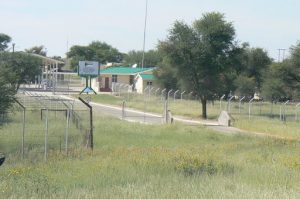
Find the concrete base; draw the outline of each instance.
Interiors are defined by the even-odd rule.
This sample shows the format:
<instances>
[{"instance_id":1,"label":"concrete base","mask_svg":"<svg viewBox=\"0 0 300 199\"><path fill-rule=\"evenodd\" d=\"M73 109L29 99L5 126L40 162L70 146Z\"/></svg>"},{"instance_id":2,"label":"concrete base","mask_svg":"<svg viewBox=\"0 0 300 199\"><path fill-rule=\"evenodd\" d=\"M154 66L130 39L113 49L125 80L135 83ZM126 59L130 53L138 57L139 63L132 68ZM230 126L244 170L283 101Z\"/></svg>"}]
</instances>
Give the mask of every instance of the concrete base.
<instances>
[{"instance_id":1,"label":"concrete base","mask_svg":"<svg viewBox=\"0 0 300 199\"><path fill-rule=\"evenodd\" d=\"M233 120L232 116L229 115L227 111L222 111L219 116L218 121L219 125L224 126L231 126L233 121Z\"/></svg>"}]
</instances>

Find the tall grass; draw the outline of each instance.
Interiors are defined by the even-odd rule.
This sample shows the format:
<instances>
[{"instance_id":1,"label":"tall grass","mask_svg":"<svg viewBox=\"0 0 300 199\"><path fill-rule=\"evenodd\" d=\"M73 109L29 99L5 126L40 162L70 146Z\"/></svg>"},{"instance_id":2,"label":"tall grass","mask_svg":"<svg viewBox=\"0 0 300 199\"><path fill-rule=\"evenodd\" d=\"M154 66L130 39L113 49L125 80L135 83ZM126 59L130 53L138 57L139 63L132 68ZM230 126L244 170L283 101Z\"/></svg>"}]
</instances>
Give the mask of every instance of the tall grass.
<instances>
[{"instance_id":1,"label":"tall grass","mask_svg":"<svg viewBox=\"0 0 300 199\"><path fill-rule=\"evenodd\" d=\"M187 126L179 124L159 126L153 125L143 125L136 123L128 123L112 118L102 117L98 115L95 124L94 144L95 148L93 152L86 150L81 147L72 150L68 156L56 150L52 151L47 162L40 160L35 162L29 157L24 160L20 159L12 153L5 164L0 168L0 192L2 198L299 198L300 173L299 142L262 138L249 137L238 135L226 135L218 134L205 127ZM13 121L6 126L0 129L0 138L7 129L14 125Z\"/></svg>"}]
</instances>

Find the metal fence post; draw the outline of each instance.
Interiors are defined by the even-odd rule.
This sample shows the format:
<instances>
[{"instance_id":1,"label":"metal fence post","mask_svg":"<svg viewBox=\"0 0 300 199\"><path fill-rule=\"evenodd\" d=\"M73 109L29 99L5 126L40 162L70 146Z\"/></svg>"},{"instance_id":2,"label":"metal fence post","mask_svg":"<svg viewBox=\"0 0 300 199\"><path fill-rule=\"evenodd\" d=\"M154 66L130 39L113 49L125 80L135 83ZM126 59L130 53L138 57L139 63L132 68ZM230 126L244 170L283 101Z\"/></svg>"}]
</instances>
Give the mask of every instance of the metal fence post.
<instances>
[{"instance_id":1,"label":"metal fence post","mask_svg":"<svg viewBox=\"0 0 300 199\"><path fill-rule=\"evenodd\" d=\"M229 98L227 105L227 110L229 114L231 110L231 100L235 97L233 96Z\"/></svg>"},{"instance_id":2,"label":"metal fence post","mask_svg":"<svg viewBox=\"0 0 300 199\"><path fill-rule=\"evenodd\" d=\"M68 136L69 124L70 112L68 108L67 110L67 120L65 134L65 151L68 156Z\"/></svg>"},{"instance_id":3,"label":"metal fence post","mask_svg":"<svg viewBox=\"0 0 300 199\"><path fill-rule=\"evenodd\" d=\"M183 97L183 94L187 91L183 91L180 96L182 96L180 98L182 102Z\"/></svg>"},{"instance_id":4,"label":"metal fence post","mask_svg":"<svg viewBox=\"0 0 300 199\"><path fill-rule=\"evenodd\" d=\"M151 96L151 92L154 88L155 87L150 87L149 92L149 99Z\"/></svg>"},{"instance_id":5,"label":"metal fence post","mask_svg":"<svg viewBox=\"0 0 300 199\"><path fill-rule=\"evenodd\" d=\"M222 100L224 99L225 95L225 94L221 96L220 101L220 113L222 110Z\"/></svg>"},{"instance_id":6,"label":"metal fence post","mask_svg":"<svg viewBox=\"0 0 300 199\"><path fill-rule=\"evenodd\" d=\"M299 102L297 105L296 103L295 112L295 121L299 120L298 119L298 113L297 108L300 104Z\"/></svg>"},{"instance_id":7,"label":"metal fence post","mask_svg":"<svg viewBox=\"0 0 300 199\"><path fill-rule=\"evenodd\" d=\"M249 121L251 117L251 104L254 99L254 97L250 99L249 104Z\"/></svg>"},{"instance_id":8,"label":"metal fence post","mask_svg":"<svg viewBox=\"0 0 300 199\"><path fill-rule=\"evenodd\" d=\"M176 99L176 94L180 91L178 90L177 89L174 93L174 102Z\"/></svg>"},{"instance_id":9,"label":"metal fence post","mask_svg":"<svg viewBox=\"0 0 300 199\"><path fill-rule=\"evenodd\" d=\"M161 92L161 100L165 99L164 98L164 95L163 97L165 90L166 92L166 88L164 88Z\"/></svg>"},{"instance_id":10,"label":"metal fence post","mask_svg":"<svg viewBox=\"0 0 300 199\"><path fill-rule=\"evenodd\" d=\"M172 89L170 90L169 90L167 94L168 98L167 98L169 101L169 97L170 93L174 90Z\"/></svg>"},{"instance_id":11,"label":"metal fence post","mask_svg":"<svg viewBox=\"0 0 300 199\"><path fill-rule=\"evenodd\" d=\"M123 101L122 104L122 120L126 119L125 118L125 101Z\"/></svg>"},{"instance_id":12,"label":"metal fence post","mask_svg":"<svg viewBox=\"0 0 300 199\"><path fill-rule=\"evenodd\" d=\"M286 122L286 106L289 102L289 100L287 100L284 104L283 118L283 121Z\"/></svg>"},{"instance_id":13,"label":"metal fence post","mask_svg":"<svg viewBox=\"0 0 300 199\"><path fill-rule=\"evenodd\" d=\"M26 116L26 110L25 106L20 103L17 99L15 99L16 103L23 109L22 122L23 122L22 127L22 142L21 146L22 147L21 149L22 157L24 160L24 155L25 139L25 132Z\"/></svg>"},{"instance_id":14,"label":"metal fence post","mask_svg":"<svg viewBox=\"0 0 300 199\"><path fill-rule=\"evenodd\" d=\"M49 111L47 107L46 111L45 126L45 141L44 145L45 143L44 150L44 158L45 162L47 160L48 144L48 121Z\"/></svg>"},{"instance_id":15,"label":"metal fence post","mask_svg":"<svg viewBox=\"0 0 300 199\"><path fill-rule=\"evenodd\" d=\"M160 89L161 88L157 88L155 91L155 95L156 97L157 93Z\"/></svg>"},{"instance_id":16,"label":"metal fence post","mask_svg":"<svg viewBox=\"0 0 300 199\"><path fill-rule=\"evenodd\" d=\"M241 103L245 98L245 96L243 96L239 101L239 115L241 112Z\"/></svg>"},{"instance_id":17,"label":"metal fence post","mask_svg":"<svg viewBox=\"0 0 300 199\"><path fill-rule=\"evenodd\" d=\"M90 143L89 147L93 150L93 110L91 105L90 105L80 97L78 99L88 107L90 111L90 141L89 145Z\"/></svg>"},{"instance_id":18,"label":"metal fence post","mask_svg":"<svg viewBox=\"0 0 300 199\"><path fill-rule=\"evenodd\" d=\"M164 115L165 123L168 123L168 99L165 99L164 108Z\"/></svg>"},{"instance_id":19,"label":"metal fence post","mask_svg":"<svg viewBox=\"0 0 300 199\"><path fill-rule=\"evenodd\" d=\"M149 87L148 86L143 90L143 94L145 97L146 93L146 92Z\"/></svg>"}]
</instances>

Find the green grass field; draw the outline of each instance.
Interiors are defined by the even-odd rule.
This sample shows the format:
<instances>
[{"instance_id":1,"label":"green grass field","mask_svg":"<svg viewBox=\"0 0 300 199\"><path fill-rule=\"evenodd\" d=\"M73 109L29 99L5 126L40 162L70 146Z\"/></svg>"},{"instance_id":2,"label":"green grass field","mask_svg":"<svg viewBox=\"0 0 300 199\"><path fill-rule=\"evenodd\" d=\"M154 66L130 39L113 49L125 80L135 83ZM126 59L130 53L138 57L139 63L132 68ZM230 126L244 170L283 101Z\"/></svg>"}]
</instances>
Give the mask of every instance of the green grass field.
<instances>
[{"instance_id":1,"label":"green grass field","mask_svg":"<svg viewBox=\"0 0 300 199\"><path fill-rule=\"evenodd\" d=\"M233 135L218 134L205 127L195 126L187 126L179 124L158 126L159 125L144 125L136 123L127 123L116 119L97 116L95 124L95 148L93 152L78 147L71 150L68 157L57 149L51 151L47 162L43 161L42 154L36 153L34 157L29 156L25 160L21 160L17 151L13 150L8 154L8 158L4 165L0 167L0 198L7 198L273 198L300 198L300 174L300 143L296 141L289 141ZM9 137L5 132L9 129L16 128L17 119L12 117L10 123L1 127L0 132L1 139L5 136L7 141L15 141L15 137ZM33 128L37 125L33 122L29 124Z\"/></svg>"}]
</instances>

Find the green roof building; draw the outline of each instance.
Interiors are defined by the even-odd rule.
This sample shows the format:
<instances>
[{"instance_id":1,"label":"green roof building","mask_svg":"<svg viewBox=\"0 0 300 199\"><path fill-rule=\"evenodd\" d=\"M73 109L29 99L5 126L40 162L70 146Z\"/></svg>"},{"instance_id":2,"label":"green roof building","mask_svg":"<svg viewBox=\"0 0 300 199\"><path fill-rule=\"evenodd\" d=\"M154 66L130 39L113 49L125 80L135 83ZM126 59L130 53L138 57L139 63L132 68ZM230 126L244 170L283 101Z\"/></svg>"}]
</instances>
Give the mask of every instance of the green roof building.
<instances>
[{"instance_id":1,"label":"green roof building","mask_svg":"<svg viewBox=\"0 0 300 199\"><path fill-rule=\"evenodd\" d=\"M153 72L155 68L156 67L138 68L129 67L123 66L119 66L121 67L111 67L103 69L100 70L100 76L97 80L93 82L93 86L96 90L104 92L111 92L115 90L116 85L128 85L128 88L131 87L131 91L135 91L139 93L142 93L144 89L148 86L153 86L155 78L154 77Z\"/></svg>"}]
</instances>

